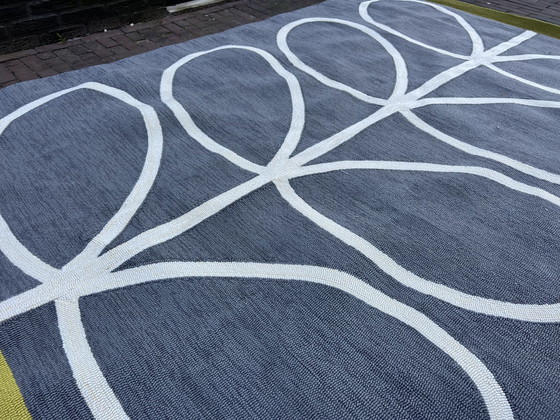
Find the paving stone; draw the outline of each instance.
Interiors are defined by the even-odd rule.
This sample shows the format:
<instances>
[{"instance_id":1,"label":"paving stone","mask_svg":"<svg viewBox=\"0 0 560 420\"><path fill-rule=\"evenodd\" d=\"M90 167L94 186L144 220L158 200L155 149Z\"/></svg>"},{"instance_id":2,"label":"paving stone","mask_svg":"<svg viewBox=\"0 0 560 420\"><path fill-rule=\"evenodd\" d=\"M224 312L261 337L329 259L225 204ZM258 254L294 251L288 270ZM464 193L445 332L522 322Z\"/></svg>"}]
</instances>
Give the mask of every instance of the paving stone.
<instances>
[{"instance_id":1,"label":"paving stone","mask_svg":"<svg viewBox=\"0 0 560 420\"><path fill-rule=\"evenodd\" d=\"M42 70L48 68L48 66L45 62L45 61L41 59L36 55L31 55L33 56L27 56L20 59L22 62L35 71L39 70L40 69Z\"/></svg>"},{"instance_id":2,"label":"paving stone","mask_svg":"<svg viewBox=\"0 0 560 420\"><path fill-rule=\"evenodd\" d=\"M174 23L171 22L169 23L164 24L165 28L166 28L173 33L177 35L182 35L180 34L184 33L184 29L178 25Z\"/></svg>"},{"instance_id":3,"label":"paving stone","mask_svg":"<svg viewBox=\"0 0 560 420\"><path fill-rule=\"evenodd\" d=\"M551 19L550 15L545 12L546 8L551 4L546 0L494 0L490 2L483 0L462 0L464 1L479 6L501 11L507 11L514 14L527 17L531 17L552 22L550 23L560 24L560 17L555 19Z\"/></svg>"},{"instance_id":4,"label":"paving stone","mask_svg":"<svg viewBox=\"0 0 560 420\"><path fill-rule=\"evenodd\" d=\"M57 56L64 59L68 58L75 55L67 48L60 48L56 50L55 49L54 54Z\"/></svg>"},{"instance_id":5,"label":"paving stone","mask_svg":"<svg viewBox=\"0 0 560 420\"><path fill-rule=\"evenodd\" d=\"M59 74L58 72L51 68L47 68L49 69L41 70L37 71L38 76L42 78L45 77L53 76Z\"/></svg>"},{"instance_id":6,"label":"paving stone","mask_svg":"<svg viewBox=\"0 0 560 420\"><path fill-rule=\"evenodd\" d=\"M106 32L101 32L84 37L83 39L87 41L91 41L103 39L107 38L124 33L122 30L118 29L113 29L115 30L110 30Z\"/></svg>"},{"instance_id":7,"label":"paving stone","mask_svg":"<svg viewBox=\"0 0 560 420\"><path fill-rule=\"evenodd\" d=\"M80 45L76 45L68 49L72 52L72 53L78 55L85 54L89 52L89 49L82 44L78 44Z\"/></svg>"},{"instance_id":8,"label":"paving stone","mask_svg":"<svg viewBox=\"0 0 560 420\"><path fill-rule=\"evenodd\" d=\"M130 50L129 50L123 46L119 45L116 46L109 49L112 52L116 55L125 56L130 53Z\"/></svg>"},{"instance_id":9,"label":"paving stone","mask_svg":"<svg viewBox=\"0 0 560 420\"><path fill-rule=\"evenodd\" d=\"M229 29L236 26L264 19L278 14L319 3L323 0L238 0L215 5L211 7L170 15L154 21L137 23L132 26L97 33L77 39L61 43L45 45L33 49L0 56L0 87L4 87L20 81L41 77L46 77L87 66L112 62L122 58L141 53L161 47ZM560 24L560 0L462 0L468 3ZM52 22L47 18L43 23L46 29ZM70 15L65 19L72 20Z\"/></svg>"},{"instance_id":10,"label":"paving stone","mask_svg":"<svg viewBox=\"0 0 560 420\"><path fill-rule=\"evenodd\" d=\"M16 77L12 71L5 67L0 67L0 84L3 84L13 80L16 80Z\"/></svg>"},{"instance_id":11,"label":"paving stone","mask_svg":"<svg viewBox=\"0 0 560 420\"><path fill-rule=\"evenodd\" d=\"M152 41L148 39L147 39L136 42L138 43L136 44L145 51L151 50L155 49L159 47L159 45Z\"/></svg>"},{"instance_id":12,"label":"paving stone","mask_svg":"<svg viewBox=\"0 0 560 420\"><path fill-rule=\"evenodd\" d=\"M20 63L20 59L18 58L16 59L15 59L7 61L4 62L3 65L8 68L14 66L14 65L18 65Z\"/></svg>"},{"instance_id":13,"label":"paving stone","mask_svg":"<svg viewBox=\"0 0 560 420\"><path fill-rule=\"evenodd\" d=\"M177 43L183 42L186 40L184 34L180 35L176 35L172 34L167 39L167 44L165 45L171 45Z\"/></svg>"},{"instance_id":14,"label":"paving stone","mask_svg":"<svg viewBox=\"0 0 560 420\"><path fill-rule=\"evenodd\" d=\"M187 27L192 26L192 23L187 19L183 19L175 21L174 22L175 24L184 28Z\"/></svg>"},{"instance_id":15,"label":"paving stone","mask_svg":"<svg viewBox=\"0 0 560 420\"><path fill-rule=\"evenodd\" d=\"M29 50L25 50L4 55L0 56L0 63L5 62L23 57L31 55L36 54L37 51L34 49L27 49Z\"/></svg>"},{"instance_id":16,"label":"paving stone","mask_svg":"<svg viewBox=\"0 0 560 420\"><path fill-rule=\"evenodd\" d=\"M66 64L65 61L60 58L56 56L55 57L44 61L51 67L52 67L60 65L64 65Z\"/></svg>"},{"instance_id":17,"label":"paving stone","mask_svg":"<svg viewBox=\"0 0 560 420\"><path fill-rule=\"evenodd\" d=\"M136 48L136 42L132 40L127 35L121 34L123 35L117 35L111 38L114 40L121 46L123 46L129 50L133 52Z\"/></svg>"},{"instance_id":18,"label":"paving stone","mask_svg":"<svg viewBox=\"0 0 560 420\"><path fill-rule=\"evenodd\" d=\"M51 52L44 52L46 53L41 53L37 54L37 58L38 57L42 60L44 60L55 57L55 55Z\"/></svg>"},{"instance_id":19,"label":"paving stone","mask_svg":"<svg viewBox=\"0 0 560 420\"><path fill-rule=\"evenodd\" d=\"M148 22L136 24L132 25L134 26L129 26L122 28L122 32L126 33L133 32L137 32L137 31L150 28L157 24L157 20L156 22Z\"/></svg>"},{"instance_id":20,"label":"paving stone","mask_svg":"<svg viewBox=\"0 0 560 420\"><path fill-rule=\"evenodd\" d=\"M58 44L50 44L37 47L34 49L39 53L50 52L60 48L60 44L56 43Z\"/></svg>"},{"instance_id":21,"label":"paving stone","mask_svg":"<svg viewBox=\"0 0 560 420\"><path fill-rule=\"evenodd\" d=\"M133 41L137 41L141 40L145 38L143 35L138 32L131 32L126 34L126 37Z\"/></svg>"},{"instance_id":22,"label":"paving stone","mask_svg":"<svg viewBox=\"0 0 560 420\"><path fill-rule=\"evenodd\" d=\"M112 38L101 38L97 40L100 44L107 48L110 48L118 45L118 42L116 41Z\"/></svg>"},{"instance_id":23,"label":"paving stone","mask_svg":"<svg viewBox=\"0 0 560 420\"><path fill-rule=\"evenodd\" d=\"M146 28L148 29L142 29L137 32L146 38L155 37L159 34L152 28Z\"/></svg>"},{"instance_id":24,"label":"paving stone","mask_svg":"<svg viewBox=\"0 0 560 420\"><path fill-rule=\"evenodd\" d=\"M37 74L31 69L22 62L19 65L11 67L10 69L16 77L18 79L21 81L32 80L37 78Z\"/></svg>"}]
</instances>

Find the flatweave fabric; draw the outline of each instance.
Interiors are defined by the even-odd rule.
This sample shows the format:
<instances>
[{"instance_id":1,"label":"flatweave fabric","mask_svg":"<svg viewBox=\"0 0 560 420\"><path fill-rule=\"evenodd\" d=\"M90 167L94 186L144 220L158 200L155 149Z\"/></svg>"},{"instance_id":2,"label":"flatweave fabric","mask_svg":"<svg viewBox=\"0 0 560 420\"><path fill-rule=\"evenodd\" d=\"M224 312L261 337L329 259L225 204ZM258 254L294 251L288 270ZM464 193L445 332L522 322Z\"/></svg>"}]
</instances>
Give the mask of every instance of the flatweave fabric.
<instances>
[{"instance_id":1,"label":"flatweave fabric","mask_svg":"<svg viewBox=\"0 0 560 420\"><path fill-rule=\"evenodd\" d=\"M327 0L319 5L107 65L9 87L0 91L0 419L560 419L560 41L418 0Z\"/></svg>"}]
</instances>

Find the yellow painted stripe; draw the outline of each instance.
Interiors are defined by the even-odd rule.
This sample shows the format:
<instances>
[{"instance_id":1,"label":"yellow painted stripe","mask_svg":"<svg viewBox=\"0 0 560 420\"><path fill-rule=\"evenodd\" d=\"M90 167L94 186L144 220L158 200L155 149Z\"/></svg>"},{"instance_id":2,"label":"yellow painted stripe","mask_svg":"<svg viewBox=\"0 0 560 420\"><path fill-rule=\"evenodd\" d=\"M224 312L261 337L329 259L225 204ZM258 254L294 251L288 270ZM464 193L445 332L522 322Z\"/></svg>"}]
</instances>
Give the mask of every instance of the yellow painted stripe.
<instances>
[{"instance_id":1,"label":"yellow painted stripe","mask_svg":"<svg viewBox=\"0 0 560 420\"><path fill-rule=\"evenodd\" d=\"M32 418L26 406L22 395L17 384L10 368L6 360L1 351L0 352L0 419L21 420L31 420Z\"/></svg>"}]
</instances>

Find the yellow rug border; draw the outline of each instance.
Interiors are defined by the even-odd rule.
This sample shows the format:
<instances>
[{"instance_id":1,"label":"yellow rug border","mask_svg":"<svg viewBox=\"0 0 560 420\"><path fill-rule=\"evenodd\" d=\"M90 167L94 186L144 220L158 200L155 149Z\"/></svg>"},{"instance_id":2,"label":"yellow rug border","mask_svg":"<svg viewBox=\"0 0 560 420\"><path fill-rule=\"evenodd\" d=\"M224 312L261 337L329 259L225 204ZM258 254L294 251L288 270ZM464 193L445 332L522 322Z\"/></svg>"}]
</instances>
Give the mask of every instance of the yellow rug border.
<instances>
[{"instance_id":1,"label":"yellow rug border","mask_svg":"<svg viewBox=\"0 0 560 420\"><path fill-rule=\"evenodd\" d=\"M32 418L26 406L22 395L11 370L2 352L0 350L0 418L14 420L31 420Z\"/></svg>"}]
</instances>

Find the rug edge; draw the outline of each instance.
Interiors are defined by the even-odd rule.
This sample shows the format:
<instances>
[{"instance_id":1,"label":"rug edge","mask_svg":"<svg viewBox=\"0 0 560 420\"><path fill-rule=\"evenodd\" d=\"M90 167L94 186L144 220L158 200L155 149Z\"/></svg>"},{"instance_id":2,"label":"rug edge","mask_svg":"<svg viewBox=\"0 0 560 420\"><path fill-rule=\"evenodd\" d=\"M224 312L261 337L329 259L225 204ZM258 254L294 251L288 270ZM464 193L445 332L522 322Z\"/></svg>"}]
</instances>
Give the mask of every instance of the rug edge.
<instances>
[{"instance_id":1,"label":"rug edge","mask_svg":"<svg viewBox=\"0 0 560 420\"><path fill-rule=\"evenodd\" d=\"M503 12L483 7L457 0L428 0L430 2L446 6L479 16L504 23L524 29L529 30L554 38L560 39L560 26L552 23L532 18L520 16L515 14Z\"/></svg>"}]
</instances>

